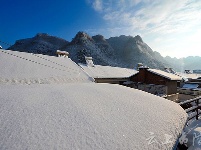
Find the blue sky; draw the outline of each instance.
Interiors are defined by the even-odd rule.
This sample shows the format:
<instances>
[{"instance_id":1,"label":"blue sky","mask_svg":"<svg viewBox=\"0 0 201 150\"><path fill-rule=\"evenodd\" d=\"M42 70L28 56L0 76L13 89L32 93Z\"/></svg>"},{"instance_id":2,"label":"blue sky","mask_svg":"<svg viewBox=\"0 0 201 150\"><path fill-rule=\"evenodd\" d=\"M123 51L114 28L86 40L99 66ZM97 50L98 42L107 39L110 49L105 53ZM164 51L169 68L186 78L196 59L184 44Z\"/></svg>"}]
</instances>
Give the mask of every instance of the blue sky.
<instances>
[{"instance_id":1,"label":"blue sky","mask_svg":"<svg viewBox=\"0 0 201 150\"><path fill-rule=\"evenodd\" d=\"M17 1L9 0L0 0L1 5L0 16L0 40L6 42L13 44L16 40L31 37L38 33L46 33L63 38L69 41L73 38L78 31L84 31L91 35L102 34L106 39L112 36L127 35L132 35L130 36L140 35L143 39L154 51L158 51L164 56L168 55L170 56L179 58L191 55L196 56L201 56L201 37L200 39L201 31L201 1L197 0L81 0L77 1L63 0L56 1L50 0L36 0L32 1L22 0ZM0 43L4 48L4 44Z\"/></svg>"}]
</instances>

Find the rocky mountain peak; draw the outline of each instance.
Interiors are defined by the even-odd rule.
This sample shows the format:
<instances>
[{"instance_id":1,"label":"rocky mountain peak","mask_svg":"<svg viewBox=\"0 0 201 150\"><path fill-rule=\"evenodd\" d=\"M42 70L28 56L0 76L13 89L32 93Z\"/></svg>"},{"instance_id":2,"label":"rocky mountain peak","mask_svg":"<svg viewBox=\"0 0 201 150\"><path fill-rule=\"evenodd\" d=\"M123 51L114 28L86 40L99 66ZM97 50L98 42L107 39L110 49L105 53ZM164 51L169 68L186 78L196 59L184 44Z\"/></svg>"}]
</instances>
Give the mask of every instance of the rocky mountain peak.
<instances>
[{"instance_id":1,"label":"rocky mountain peak","mask_svg":"<svg viewBox=\"0 0 201 150\"><path fill-rule=\"evenodd\" d=\"M92 36L92 39L97 43L101 43L106 44L107 42L104 37L105 36L103 36L99 34L98 35Z\"/></svg>"},{"instance_id":2,"label":"rocky mountain peak","mask_svg":"<svg viewBox=\"0 0 201 150\"><path fill-rule=\"evenodd\" d=\"M98 34L99 35L92 36L93 39L99 41L104 40L105 41L104 37L102 35Z\"/></svg>"},{"instance_id":3,"label":"rocky mountain peak","mask_svg":"<svg viewBox=\"0 0 201 150\"><path fill-rule=\"evenodd\" d=\"M61 42L66 44L69 43L69 42L61 38L47 34L48 33L38 33L31 39L36 40L41 40L55 44L59 43L57 42L61 43Z\"/></svg>"},{"instance_id":4,"label":"rocky mountain peak","mask_svg":"<svg viewBox=\"0 0 201 150\"><path fill-rule=\"evenodd\" d=\"M138 35L134 37L137 42L139 42L143 43L143 42L142 38Z\"/></svg>"},{"instance_id":5,"label":"rocky mountain peak","mask_svg":"<svg viewBox=\"0 0 201 150\"><path fill-rule=\"evenodd\" d=\"M76 35L71 42L73 44L83 44L87 42L94 42L94 41L87 33L80 31L76 34Z\"/></svg>"}]
</instances>

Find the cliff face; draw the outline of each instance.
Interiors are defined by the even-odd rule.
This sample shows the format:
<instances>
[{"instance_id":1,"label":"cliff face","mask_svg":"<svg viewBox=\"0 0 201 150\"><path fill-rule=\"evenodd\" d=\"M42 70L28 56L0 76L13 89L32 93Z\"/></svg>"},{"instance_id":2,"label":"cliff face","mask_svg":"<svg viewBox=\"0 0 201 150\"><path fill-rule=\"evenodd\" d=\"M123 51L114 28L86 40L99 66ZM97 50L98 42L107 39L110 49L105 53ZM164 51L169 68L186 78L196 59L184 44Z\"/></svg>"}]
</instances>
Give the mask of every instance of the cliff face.
<instances>
[{"instance_id":1,"label":"cliff face","mask_svg":"<svg viewBox=\"0 0 201 150\"><path fill-rule=\"evenodd\" d=\"M116 53L119 60L127 66L125 67L133 68L136 64L140 62L152 68L158 68L162 69L166 66L168 66L167 62L164 59L158 52L154 52L147 44L143 42L142 38L138 35L134 37L130 36L126 36L122 35L123 36L109 38L107 41L114 49Z\"/></svg>"}]
</instances>

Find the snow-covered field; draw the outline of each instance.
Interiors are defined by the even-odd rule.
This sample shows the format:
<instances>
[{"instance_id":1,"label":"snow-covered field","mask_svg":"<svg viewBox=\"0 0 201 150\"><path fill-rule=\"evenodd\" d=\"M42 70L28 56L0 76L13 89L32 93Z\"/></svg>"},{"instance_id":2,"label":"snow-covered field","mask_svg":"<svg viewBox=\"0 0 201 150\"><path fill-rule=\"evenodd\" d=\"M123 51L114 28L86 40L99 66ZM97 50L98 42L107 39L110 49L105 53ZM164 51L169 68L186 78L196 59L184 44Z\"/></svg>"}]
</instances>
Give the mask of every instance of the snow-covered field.
<instances>
[{"instance_id":1,"label":"snow-covered field","mask_svg":"<svg viewBox=\"0 0 201 150\"><path fill-rule=\"evenodd\" d=\"M139 90L129 88L118 85L106 84L97 84L93 82L93 79L83 72L81 68L67 58L59 58L47 56L30 54L8 51L10 54L0 51L0 78L5 81L0 83L0 150L13 149L17 150L28 149L82 149L86 150L103 149L114 149L151 150L172 149L179 137L186 122L187 115L183 109L175 103ZM43 83L36 82L32 83L30 79L42 79L45 78L47 82ZM29 81L29 85L18 81L22 79ZM54 77L58 79L57 81L49 79ZM60 80L63 76L66 80ZM17 82L9 82L14 79Z\"/></svg>"}]
</instances>

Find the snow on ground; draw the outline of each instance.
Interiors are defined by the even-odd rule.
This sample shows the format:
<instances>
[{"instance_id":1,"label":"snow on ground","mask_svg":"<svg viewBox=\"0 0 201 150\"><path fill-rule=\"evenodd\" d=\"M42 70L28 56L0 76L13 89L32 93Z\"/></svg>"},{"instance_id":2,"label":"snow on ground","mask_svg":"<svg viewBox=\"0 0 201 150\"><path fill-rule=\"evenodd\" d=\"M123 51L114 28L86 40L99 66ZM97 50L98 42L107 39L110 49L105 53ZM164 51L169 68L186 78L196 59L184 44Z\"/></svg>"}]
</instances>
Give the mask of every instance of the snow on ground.
<instances>
[{"instance_id":1,"label":"snow on ground","mask_svg":"<svg viewBox=\"0 0 201 150\"><path fill-rule=\"evenodd\" d=\"M79 64L84 70L86 72L91 76L94 78L127 78L137 73L139 71L137 71L133 69L126 68L114 67L108 66L94 65L94 67L88 66L85 64Z\"/></svg>"},{"instance_id":2,"label":"snow on ground","mask_svg":"<svg viewBox=\"0 0 201 150\"><path fill-rule=\"evenodd\" d=\"M19 84L17 83L26 84L31 84L36 83L34 84L40 83L38 84L45 83L58 83L79 82L91 82L94 80L88 76L83 70L70 59L69 58L55 57L51 56L39 55L27 53L14 51L4 50L0 50L0 68L1 72L0 77L0 84L2 83L6 83Z\"/></svg>"},{"instance_id":3,"label":"snow on ground","mask_svg":"<svg viewBox=\"0 0 201 150\"><path fill-rule=\"evenodd\" d=\"M175 103L153 95L137 90L117 85L89 83L71 83L67 84L45 84L41 85L37 84L29 85L0 85L0 149L14 149L18 150L25 149L88 149L136 149L140 150L151 149L171 149L178 138L185 124L187 116L183 109ZM171 135L171 143L161 145L154 143L149 144L150 132L154 133L155 138L160 142L165 142L165 135Z\"/></svg>"},{"instance_id":4,"label":"snow on ground","mask_svg":"<svg viewBox=\"0 0 201 150\"><path fill-rule=\"evenodd\" d=\"M10 51L0 50L0 150L13 149L17 150L28 149L84 149L88 150L109 149L129 149L144 150L149 149L151 150L172 149L181 133L187 119L187 115L183 109L177 104L168 100L152 95L142 91L133 89L118 85L102 84L97 84L78 66L68 58L61 58Z\"/></svg>"}]
</instances>

